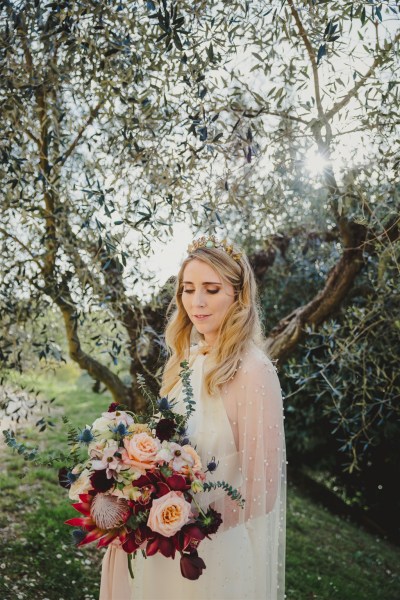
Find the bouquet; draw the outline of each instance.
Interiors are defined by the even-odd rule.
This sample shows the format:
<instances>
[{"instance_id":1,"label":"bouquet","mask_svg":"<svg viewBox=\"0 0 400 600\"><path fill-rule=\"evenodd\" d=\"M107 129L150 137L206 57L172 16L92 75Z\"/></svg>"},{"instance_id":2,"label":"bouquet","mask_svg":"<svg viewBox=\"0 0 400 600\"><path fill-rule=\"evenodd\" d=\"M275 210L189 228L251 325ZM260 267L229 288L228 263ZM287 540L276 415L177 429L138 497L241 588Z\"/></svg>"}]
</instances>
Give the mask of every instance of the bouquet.
<instances>
[{"instance_id":1,"label":"bouquet","mask_svg":"<svg viewBox=\"0 0 400 600\"><path fill-rule=\"evenodd\" d=\"M183 578L198 579L206 565L198 553L198 546L204 538L216 533L222 521L221 515L210 506L206 509L200 507L196 499L197 494L221 487L243 508L244 498L225 481L207 482L207 473L218 468L214 457L205 469L196 450L185 435L187 421L194 408L186 360L181 373L185 392L186 414L174 413L174 402L165 397L155 400L146 392L150 405L145 414L137 414L114 402L93 423L80 430L69 427L69 440L72 460L70 466L61 468L59 472L60 485L69 489L69 498L76 501L72 506L82 515L68 520L67 524L78 528L73 531L75 542L78 546L97 541L97 547L105 547L111 543L120 545L127 554L129 571L133 578L131 561L139 549L146 558L159 552L166 557L175 558L176 552L180 552L180 567Z\"/></svg>"}]
</instances>

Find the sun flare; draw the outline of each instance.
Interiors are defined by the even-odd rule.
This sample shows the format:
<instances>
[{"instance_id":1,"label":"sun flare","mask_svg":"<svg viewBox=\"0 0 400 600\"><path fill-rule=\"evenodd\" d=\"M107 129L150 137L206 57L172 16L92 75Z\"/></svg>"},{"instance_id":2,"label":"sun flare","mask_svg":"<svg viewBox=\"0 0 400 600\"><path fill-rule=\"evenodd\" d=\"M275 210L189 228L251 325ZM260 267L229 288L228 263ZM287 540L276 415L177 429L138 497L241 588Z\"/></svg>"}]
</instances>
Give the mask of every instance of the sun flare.
<instances>
[{"instance_id":1,"label":"sun flare","mask_svg":"<svg viewBox=\"0 0 400 600\"><path fill-rule=\"evenodd\" d=\"M313 151L308 153L305 161L305 165L308 172L313 176L317 176L321 175L328 166L329 162L323 155L318 152Z\"/></svg>"}]
</instances>

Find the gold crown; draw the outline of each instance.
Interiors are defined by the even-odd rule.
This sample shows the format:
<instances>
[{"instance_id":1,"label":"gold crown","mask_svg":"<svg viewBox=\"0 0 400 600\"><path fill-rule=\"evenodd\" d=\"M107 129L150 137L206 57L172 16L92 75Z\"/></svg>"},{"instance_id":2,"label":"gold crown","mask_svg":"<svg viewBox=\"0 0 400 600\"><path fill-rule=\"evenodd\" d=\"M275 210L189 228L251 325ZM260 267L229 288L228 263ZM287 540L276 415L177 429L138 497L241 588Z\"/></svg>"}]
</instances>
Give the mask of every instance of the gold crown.
<instances>
[{"instance_id":1,"label":"gold crown","mask_svg":"<svg viewBox=\"0 0 400 600\"><path fill-rule=\"evenodd\" d=\"M236 261L238 262L243 254L239 252L235 252L232 244L229 244L226 238L220 241L214 235L210 235L207 237L203 236L194 241L189 245L187 249L188 253L192 253L197 249L202 247L211 248L215 248L222 249Z\"/></svg>"}]
</instances>

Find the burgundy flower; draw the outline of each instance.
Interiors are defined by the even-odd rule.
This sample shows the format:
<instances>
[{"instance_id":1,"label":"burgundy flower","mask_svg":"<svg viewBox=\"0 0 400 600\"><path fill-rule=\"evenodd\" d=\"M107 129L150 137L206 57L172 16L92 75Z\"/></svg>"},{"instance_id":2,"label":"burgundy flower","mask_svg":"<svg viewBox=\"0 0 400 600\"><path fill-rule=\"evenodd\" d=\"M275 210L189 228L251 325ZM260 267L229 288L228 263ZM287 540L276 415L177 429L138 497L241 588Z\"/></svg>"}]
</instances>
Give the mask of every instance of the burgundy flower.
<instances>
[{"instance_id":1,"label":"burgundy flower","mask_svg":"<svg viewBox=\"0 0 400 600\"><path fill-rule=\"evenodd\" d=\"M161 481L156 484L155 489L155 493L154 495L158 498L162 497L170 492L172 488L164 482Z\"/></svg>"},{"instance_id":2,"label":"burgundy flower","mask_svg":"<svg viewBox=\"0 0 400 600\"><path fill-rule=\"evenodd\" d=\"M199 525L206 535L212 534L216 533L220 526L223 521L220 513L209 507L208 511L206 512L205 516L199 515L198 519L199 521Z\"/></svg>"},{"instance_id":3,"label":"burgundy flower","mask_svg":"<svg viewBox=\"0 0 400 600\"><path fill-rule=\"evenodd\" d=\"M174 420L166 418L167 419L161 419L158 423L156 427L156 435L159 440L162 441L166 440L169 441L171 437L172 437L176 430L176 425Z\"/></svg>"},{"instance_id":4,"label":"burgundy flower","mask_svg":"<svg viewBox=\"0 0 400 600\"><path fill-rule=\"evenodd\" d=\"M141 475L138 479L132 481L132 485L135 487L143 487L144 485L148 485L154 482L154 478L151 477L151 473L147 472L145 475Z\"/></svg>"},{"instance_id":5,"label":"burgundy flower","mask_svg":"<svg viewBox=\"0 0 400 600\"><path fill-rule=\"evenodd\" d=\"M137 529L133 531L128 534L125 541L122 545L123 550L128 553L131 553L137 550L149 537L153 535L152 530L145 524L141 524Z\"/></svg>"},{"instance_id":6,"label":"burgundy flower","mask_svg":"<svg viewBox=\"0 0 400 600\"><path fill-rule=\"evenodd\" d=\"M120 405L119 403L114 402L109 405L107 412L113 412L117 411L117 410Z\"/></svg>"},{"instance_id":7,"label":"burgundy flower","mask_svg":"<svg viewBox=\"0 0 400 600\"><path fill-rule=\"evenodd\" d=\"M132 485L135 487L143 487L143 486L152 484L155 485L161 480L163 480L162 476L158 473L149 470L145 473L147 474L142 475L137 479L132 481Z\"/></svg>"},{"instance_id":8,"label":"burgundy flower","mask_svg":"<svg viewBox=\"0 0 400 600\"><path fill-rule=\"evenodd\" d=\"M198 556L197 550L195 550L189 553L181 553L180 565L181 571L182 576L190 580L195 580L199 578L206 566L202 558Z\"/></svg>"},{"instance_id":9,"label":"burgundy flower","mask_svg":"<svg viewBox=\"0 0 400 600\"><path fill-rule=\"evenodd\" d=\"M139 514L148 510L148 506L147 508L146 505L140 504L142 503L130 501L129 504L130 505L132 509L132 513L135 515L139 515Z\"/></svg>"},{"instance_id":10,"label":"burgundy flower","mask_svg":"<svg viewBox=\"0 0 400 600\"><path fill-rule=\"evenodd\" d=\"M176 491L181 491L183 492L191 488L191 483L188 484L185 477L182 475L176 473L166 479L166 481L171 490Z\"/></svg>"},{"instance_id":11,"label":"burgundy flower","mask_svg":"<svg viewBox=\"0 0 400 600\"><path fill-rule=\"evenodd\" d=\"M132 486L141 488L142 492L142 498L139 499L139 502L143 504L147 504L151 498L157 497L158 498L168 493L173 489L171 485L168 484L161 478L162 476L156 474L148 471L146 474L141 476L136 480L132 482ZM181 489L180 487L175 489Z\"/></svg>"},{"instance_id":12,"label":"burgundy flower","mask_svg":"<svg viewBox=\"0 0 400 600\"><path fill-rule=\"evenodd\" d=\"M141 505L146 505L151 501L152 497L156 491L157 488L152 484L148 484L148 485L143 486L139 489L141 489L141 495L138 499L138 503L143 504Z\"/></svg>"},{"instance_id":13,"label":"burgundy flower","mask_svg":"<svg viewBox=\"0 0 400 600\"><path fill-rule=\"evenodd\" d=\"M102 469L94 472L90 477L91 484L96 492L106 492L114 486L115 481L113 478L109 479L107 478L106 469Z\"/></svg>"},{"instance_id":14,"label":"burgundy flower","mask_svg":"<svg viewBox=\"0 0 400 600\"><path fill-rule=\"evenodd\" d=\"M200 541L204 539L206 535L199 526L195 523L189 523L183 526L177 537L177 544L176 546L178 550L184 550L189 551L196 550L197 546L199 545Z\"/></svg>"},{"instance_id":15,"label":"burgundy flower","mask_svg":"<svg viewBox=\"0 0 400 600\"><path fill-rule=\"evenodd\" d=\"M158 551L166 557L174 558L176 549L175 539L176 535L168 538L160 534L152 532L153 538L149 540L146 548L146 552L147 556L155 555Z\"/></svg>"}]
</instances>

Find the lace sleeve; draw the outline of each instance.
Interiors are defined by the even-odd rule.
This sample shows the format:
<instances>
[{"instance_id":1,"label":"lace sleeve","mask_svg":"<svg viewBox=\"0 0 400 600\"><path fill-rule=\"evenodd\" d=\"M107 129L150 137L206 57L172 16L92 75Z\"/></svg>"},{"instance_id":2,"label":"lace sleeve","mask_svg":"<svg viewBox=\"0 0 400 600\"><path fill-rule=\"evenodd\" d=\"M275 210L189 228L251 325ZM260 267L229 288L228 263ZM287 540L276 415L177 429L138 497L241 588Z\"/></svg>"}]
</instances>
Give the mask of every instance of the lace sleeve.
<instances>
[{"instance_id":1,"label":"lace sleeve","mask_svg":"<svg viewBox=\"0 0 400 600\"><path fill-rule=\"evenodd\" d=\"M223 515L222 531L264 516L272 512L277 514L281 522L285 519L286 485L286 465L282 394L279 379L275 368L271 361L259 349L253 349L246 356L233 380L222 389L222 395L227 415L231 425L236 445L237 455L237 467L241 474L239 490L245 500L245 508L239 508L236 502L226 497L219 500L215 508L220 510Z\"/></svg>"}]
</instances>

